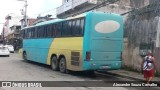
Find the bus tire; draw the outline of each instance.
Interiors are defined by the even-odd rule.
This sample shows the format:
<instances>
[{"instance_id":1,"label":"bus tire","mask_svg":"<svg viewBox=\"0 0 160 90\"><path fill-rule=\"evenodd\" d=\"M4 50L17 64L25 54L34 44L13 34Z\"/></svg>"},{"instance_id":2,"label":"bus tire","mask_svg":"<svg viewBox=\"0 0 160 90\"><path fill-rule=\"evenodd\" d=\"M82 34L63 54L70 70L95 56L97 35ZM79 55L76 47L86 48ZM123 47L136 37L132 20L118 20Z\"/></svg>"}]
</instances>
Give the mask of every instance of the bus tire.
<instances>
[{"instance_id":1,"label":"bus tire","mask_svg":"<svg viewBox=\"0 0 160 90\"><path fill-rule=\"evenodd\" d=\"M61 57L59 63L59 68L60 72L65 73L67 73L66 64L66 59L63 57Z\"/></svg>"},{"instance_id":2,"label":"bus tire","mask_svg":"<svg viewBox=\"0 0 160 90\"><path fill-rule=\"evenodd\" d=\"M27 55L25 51L23 54L23 58L26 62L28 60L27 57Z\"/></svg>"},{"instance_id":3,"label":"bus tire","mask_svg":"<svg viewBox=\"0 0 160 90\"><path fill-rule=\"evenodd\" d=\"M56 55L55 57L54 55L51 59L51 66L52 70L57 71L59 70L59 66L57 65L59 65L58 62Z\"/></svg>"},{"instance_id":4,"label":"bus tire","mask_svg":"<svg viewBox=\"0 0 160 90\"><path fill-rule=\"evenodd\" d=\"M85 74L88 76L95 76L95 71L93 70L87 70L89 71L85 71Z\"/></svg>"}]
</instances>

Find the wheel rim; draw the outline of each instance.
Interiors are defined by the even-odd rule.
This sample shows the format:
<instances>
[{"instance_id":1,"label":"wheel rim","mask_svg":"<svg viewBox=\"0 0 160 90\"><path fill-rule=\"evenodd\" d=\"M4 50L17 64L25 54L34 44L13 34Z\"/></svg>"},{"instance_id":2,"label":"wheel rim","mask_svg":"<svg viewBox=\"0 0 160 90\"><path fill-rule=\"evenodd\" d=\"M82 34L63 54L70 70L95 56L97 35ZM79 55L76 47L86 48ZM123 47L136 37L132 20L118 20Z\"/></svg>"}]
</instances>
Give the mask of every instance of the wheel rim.
<instances>
[{"instance_id":1,"label":"wheel rim","mask_svg":"<svg viewBox=\"0 0 160 90\"><path fill-rule=\"evenodd\" d=\"M65 72L66 68L66 66L65 59L63 57L60 61L60 65L58 66L60 66L60 70L61 72Z\"/></svg>"},{"instance_id":2,"label":"wheel rim","mask_svg":"<svg viewBox=\"0 0 160 90\"><path fill-rule=\"evenodd\" d=\"M57 62L56 61L55 57L53 57L52 59L52 63L51 66L52 64L52 69L56 69Z\"/></svg>"}]
</instances>

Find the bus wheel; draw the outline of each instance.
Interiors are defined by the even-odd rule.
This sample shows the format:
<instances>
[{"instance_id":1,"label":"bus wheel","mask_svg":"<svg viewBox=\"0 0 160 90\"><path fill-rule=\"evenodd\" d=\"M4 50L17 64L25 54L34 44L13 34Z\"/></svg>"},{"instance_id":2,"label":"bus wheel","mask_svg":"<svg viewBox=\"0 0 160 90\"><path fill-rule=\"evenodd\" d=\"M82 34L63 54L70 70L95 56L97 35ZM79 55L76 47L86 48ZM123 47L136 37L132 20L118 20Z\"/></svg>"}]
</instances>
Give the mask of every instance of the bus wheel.
<instances>
[{"instance_id":1,"label":"bus wheel","mask_svg":"<svg viewBox=\"0 0 160 90\"><path fill-rule=\"evenodd\" d=\"M85 74L88 76L95 76L95 71L93 70L87 70L89 71L85 71Z\"/></svg>"},{"instance_id":2,"label":"bus wheel","mask_svg":"<svg viewBox=\"0 0 160 90\"><path fill-rule=\"evenodd\" d=\"M23 56L23 58L26 62L28 59L27 60L27 55L24 51Z\"/></svg>"},{"instance_id":3,"label":"bus wheel","mask_svg":"<svg viewBox=\"0 0 160 90\"><path fill-rule=\"evenodd\" d=\"M60 72L65 73L66 73L67 69L66 71L66 62L65 58L62 57L60 60L59 65Z\"/></svg>"},{"instance_id":4,"label":"bus wheel","mask_svg":"<svg viewBox=\"0 0 160 90\"><path fill-rule=\"evenodd\" d=\"M59 67L58 66L58 61L56 56L53 56L51 59L51 66L52 70L57 71Z\"/></svg>"}]
</instances>

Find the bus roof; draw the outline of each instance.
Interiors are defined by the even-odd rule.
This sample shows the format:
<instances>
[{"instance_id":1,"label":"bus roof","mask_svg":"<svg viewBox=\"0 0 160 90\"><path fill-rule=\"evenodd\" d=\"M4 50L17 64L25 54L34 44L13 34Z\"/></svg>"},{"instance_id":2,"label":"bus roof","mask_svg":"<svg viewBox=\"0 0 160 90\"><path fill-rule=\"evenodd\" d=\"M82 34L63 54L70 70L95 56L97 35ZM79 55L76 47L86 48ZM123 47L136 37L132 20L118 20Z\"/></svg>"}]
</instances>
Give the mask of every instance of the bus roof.
<instances>
[{"instance_id":1,"label":"bus roof","mask_svg":"<svg viewBox=\"0 0 160 90\"><path fill-rule=\"evenodd\" d=\"M35 24L37 25L29 26L22 29L30 28L34 27L39 26L50 24L56 22L64 21L64 19L55 19L53 20L46 21L39 23Z\"/></svg>"},{"instance_id":2,"label":"bus roof","mask_svg":"<svg viewBox=\"0 0 160 90\"><path fill-rule=\"evenodd\" d=\"M68 20L78 18L85 17L87 13L84 13L73 17L69 17L65 19Z\"/></svg>"},{"instance_id":3,"label":"bus roof","mask_svg":"<svg viewBox=\"0 0 160 90\"><path fill-rule=\"evenodd\" d=\"M53 20L46 21L44 22L38 23L34 26L39 26L49 24L56 22L64 21L64 19L55 19Z\"/></svg>"},{"instance_id":4,"label":"bus roof","mask_svg":"<svg viewBox=\"0 0 160 90\"><path fill-rule=\"evenodd\" d=\"M39 26L49 24L56 22L58 22L68 20L82 17L86 16L86 13L84 13L73 17L69 17L65 19L56 19L43 22L39 23L38 23L34 26Z\"/></svg>"},{"instance_id":5,"label":"bus roof","mask_svg":"<svg viewBox=\"0 0 160 90\"><path fill-rule=\"evenodd\" d=\"M111 15L120 16L119 14L115 14L115 13L109 13L109 12L100 12L100 11L89 11L89 12L86 12L79 15L73 17L69 17L65 19L54 19L54 20L45 21L40 23L38 23L36 25L30 26L29 27L26 27L26 28L32 28L32 27L36 27L37 26L47 25L47 24L55 23L55 22L61 22L61 21L65 21L65 20L71 20L71 19L81 18L81 17L84 17L87 16L87 15L92 13L92 14L99 13L100 14L100 13L104 13L104 14L111 14ZM24 29L25 29L25 28Z\"/></svg>"}]
</instances>

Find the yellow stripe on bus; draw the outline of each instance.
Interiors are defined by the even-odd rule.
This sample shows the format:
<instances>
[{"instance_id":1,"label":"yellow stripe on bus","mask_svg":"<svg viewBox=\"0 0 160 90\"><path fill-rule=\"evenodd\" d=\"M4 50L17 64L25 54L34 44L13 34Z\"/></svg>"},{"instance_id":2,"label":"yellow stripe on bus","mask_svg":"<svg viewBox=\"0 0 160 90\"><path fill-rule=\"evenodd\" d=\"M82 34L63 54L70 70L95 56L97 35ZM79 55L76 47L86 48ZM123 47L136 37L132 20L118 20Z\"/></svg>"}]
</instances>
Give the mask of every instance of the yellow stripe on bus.
<instances>
[{"instance_id":1,"label":"yellow stripe on bus","mask_svg":"<svg viewBox=\"0 0 160 90\"><path fill-rule=\"evenodd\" d=\"M50 48L48 53L47 62L45 62L49 65L51 65L50 61L51 59L52 54L56 54L57 56L62 55L64 55L67 61L66 60L67 64L67 68L73 69L72 68L74 67L74 69L77 67L72 66L71 65L71 52L79 52L80 54L80 66L76 68L78 69L76 70L79 70L81 65L82 65L82 57L83 41L83 37L69 37L67 38L54 38L50 46Z\"/></svg>"}]
</instances>

